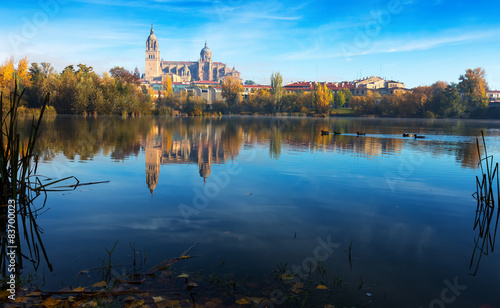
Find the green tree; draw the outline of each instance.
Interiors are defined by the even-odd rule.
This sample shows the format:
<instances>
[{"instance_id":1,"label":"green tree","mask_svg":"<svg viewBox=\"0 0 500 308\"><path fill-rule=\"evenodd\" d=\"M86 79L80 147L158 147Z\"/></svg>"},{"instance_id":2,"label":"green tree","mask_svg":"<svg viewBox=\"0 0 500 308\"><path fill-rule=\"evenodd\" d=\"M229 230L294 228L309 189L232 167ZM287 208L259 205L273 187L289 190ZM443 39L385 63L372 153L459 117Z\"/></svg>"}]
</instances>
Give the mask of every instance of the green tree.
<instances>
[{"instance_id":1,"label":"green tree","mask_svg":"<svg viewBox=\"0 0 500 308\"><path fill-rule=\"evenodd\" d=\"M245 80L244 85L255 85L255 82L252 80Z\"/></svg>"},{"instance_id":2,"label":"green tree","mask_svg":"<svg viewBox=\"0 0 500 308\"><path fill-rule=\"evenodd\" d=\"M281 100L283 93L283 79L282 75L278 72L271 74L270 80L271 90L271 94L273 98L273 106L278 107L278 111L280 109L281 105Z\"/></svg>"},{"instance_id":3,"label":"green tree","mask_svg":"<svg viewBox=\"0 0 500 308\"><path fill-rule=\"evenodd\" d=\"M430 103L429 109L435 116L447 118L448 117L459 117L463 115L466 110L466 107L463 102L461 98L460 94L456 85L452 84L443 89L437 89L434 93L432 99Z\"/></svg>"}]
</instances>

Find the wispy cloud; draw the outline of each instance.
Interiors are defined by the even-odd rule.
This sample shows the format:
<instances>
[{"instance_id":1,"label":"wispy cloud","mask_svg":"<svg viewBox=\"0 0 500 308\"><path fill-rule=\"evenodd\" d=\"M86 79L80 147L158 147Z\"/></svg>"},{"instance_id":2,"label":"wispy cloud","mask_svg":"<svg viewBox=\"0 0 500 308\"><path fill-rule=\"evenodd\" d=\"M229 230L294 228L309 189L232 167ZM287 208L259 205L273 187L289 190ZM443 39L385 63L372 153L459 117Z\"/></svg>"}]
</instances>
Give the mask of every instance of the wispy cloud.
<instances>
[{"instance_id":1,"label":"wispy cloud","mask_svg":"<svg viewBox=\"0 0 500 308\"><path fill-rule=\"evenodd\" d=\"M374 54L393 53L398 53L427 50L446 46L471 43L481 41L486 41L492 38L497 38L500 34L500 30L478 30L473 32L469 32L458 30L452 30L440 34L417 38L407 38L397 37L378 40L374 40L362 48L356 46L354 37L336 43L337 47L331 46L324 46L316 44L310 48L282 55L282 59L294 61L297 60L314 59L335 58L361 56ZM345 47L345 50L340 49Z\"/></svg>"}]
</instances>

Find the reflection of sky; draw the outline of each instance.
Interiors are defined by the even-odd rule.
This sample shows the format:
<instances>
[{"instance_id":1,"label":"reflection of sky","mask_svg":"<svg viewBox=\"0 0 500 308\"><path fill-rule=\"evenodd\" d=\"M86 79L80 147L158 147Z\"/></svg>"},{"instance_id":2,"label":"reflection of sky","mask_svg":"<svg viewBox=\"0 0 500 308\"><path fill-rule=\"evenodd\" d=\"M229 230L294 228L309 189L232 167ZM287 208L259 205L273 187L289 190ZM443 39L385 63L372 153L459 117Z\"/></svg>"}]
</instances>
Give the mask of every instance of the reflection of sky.
<instances>
[{"instance_id":1,"label":"reflection of sky","mask_svg":"<svg viewBox=\"0 0 500 308\"><path fill-rule=\"evenodd\" d=\"M389 302L399 307L403 303L417 307L425 305L441 294L444 278L452 281L456 277L471 287L459 298L462 306L477 306L488 299L493 303L491 292L500 279L497 253L484 258L479 275L473 279L467 276L474 235L472 227L475 204L471 196L478 170L460 167L452 151L434 152L426 151L429 146L441 146L428 141L406 140L401 150L372 157L364 157L347 152L296 149L283 146L279 159L270 158L268 147L263 144L246 145L235 159L222 164L213 164L210 176L205 185L196 164L162 164L157 186L152 197L146 184L144 152L116 163L102 153L84 164L66 162L61 156L39 167L39 173L54 176L76 175L81 182L111 181L105 184L78 187L75 191L51 194L49 198L50 211L40 217L39 223L45 230L44 238L49 256L55 265L54 283L69 279L81 269L99 265L98 259L105 256L104 247L111 248L115 241L119 241L115 260L117 264L131 262L129 242L134 243L139 250L147 250L149 267L169 257L175 257L194 243L199 242L193 253L201 256L191 263L193 267L214 268L220 264L219 258L225 260L228 268L268 275L276 263L301 264L317 245L316 238L330 238L341 245L326 262L326 268L356 286L360 275L370 285L378 286L369 292L379 295L387 294ZM180 203L193 208L193 197L217 183L217 179L226 175L229 167L240 170L236 175L230 175L227 187L222 188L186 223L179 210ZM349 271L346 252L352 239L353 245L353 272Z\"/></svg>"}]
</instances>

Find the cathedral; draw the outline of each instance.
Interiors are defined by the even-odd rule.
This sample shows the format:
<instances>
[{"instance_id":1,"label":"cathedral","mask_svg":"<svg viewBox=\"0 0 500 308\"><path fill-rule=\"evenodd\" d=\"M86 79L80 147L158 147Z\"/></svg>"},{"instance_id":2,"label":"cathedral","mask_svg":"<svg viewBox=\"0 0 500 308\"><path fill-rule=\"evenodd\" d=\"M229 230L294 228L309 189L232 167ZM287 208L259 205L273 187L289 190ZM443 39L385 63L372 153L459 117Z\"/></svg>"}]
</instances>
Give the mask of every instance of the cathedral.
<instances>
[{"instance_id":1,"label":"cathedral","mask_svg":"<svg viewBox=\"0 0 500 308\"><path fill-rule=\"evenodd\" d=\"M144 80L150 83L161 81L168 75L173 82L209 81L219 81L228 76L232 76L241 79L241 74L233 68L231 69L224 63L212 61L212 53L205 42L205 47L201 50L199 60L195 62L185 61L163 61L160 57L159 45L152 26L151 30L146 42L146 48L145 69Z\"/></svg>"}]
</instances>

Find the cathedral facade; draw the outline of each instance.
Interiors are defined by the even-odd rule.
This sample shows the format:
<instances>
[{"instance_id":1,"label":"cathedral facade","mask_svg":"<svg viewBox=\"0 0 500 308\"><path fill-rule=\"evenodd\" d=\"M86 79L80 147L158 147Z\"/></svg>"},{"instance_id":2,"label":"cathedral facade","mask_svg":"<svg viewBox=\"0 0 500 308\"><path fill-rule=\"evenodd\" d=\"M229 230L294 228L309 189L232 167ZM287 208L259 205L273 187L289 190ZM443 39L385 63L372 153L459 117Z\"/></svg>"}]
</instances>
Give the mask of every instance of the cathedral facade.
<instances>
[{"instance_id":1,"label":"cathedral facade","mask_svg":"<svg viewBox=\"0 0 500 308\"><path fill-rule=\"evenodd\" d=\"M212 53L205 42L205 47L201 50L199 60L195 62L185 61L163 61L160 56L159 45L152 26L150 33L146 42L146 48L145 69L144 80L151 83L165 80L165 76L169 76L173 82L209 81L219 81L228 76L232 76L241 79L241 74L233 68L231 69L224 63L212 61Z\"/></svg>"}]
</instances>

